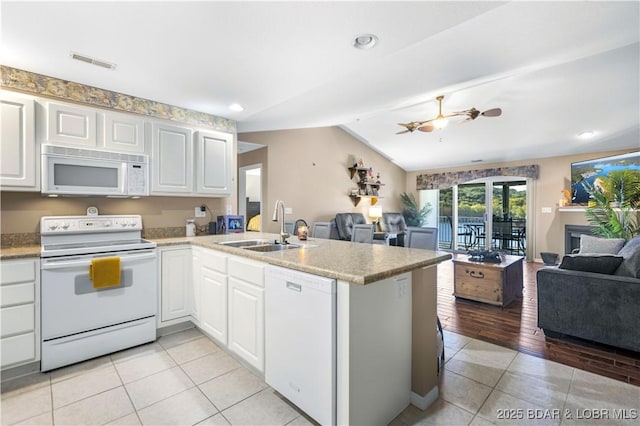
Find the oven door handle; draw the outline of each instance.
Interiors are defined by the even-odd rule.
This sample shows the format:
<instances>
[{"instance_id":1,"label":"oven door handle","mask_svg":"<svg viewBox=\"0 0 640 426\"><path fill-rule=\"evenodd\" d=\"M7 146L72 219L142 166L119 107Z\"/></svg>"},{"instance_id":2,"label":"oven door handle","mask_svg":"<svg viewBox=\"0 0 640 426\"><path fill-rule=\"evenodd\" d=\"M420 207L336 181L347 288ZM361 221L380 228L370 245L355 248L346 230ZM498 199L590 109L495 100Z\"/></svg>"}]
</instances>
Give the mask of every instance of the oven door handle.
<instances>
[{"instance_id":1,"label":"oven door handle","mask_svg":"<svg viewBox=\"0 0 640 426\"><path fill-rule=\"evenodd\" d=\"M59 260L55 259L51 260L51 259L41 262L41 269L46 270L70 268L81 267L85 266L88 267L91 263L91 259L66 260L61 259ZM121 264L157 258L155 251L147 252L141 254L130 254L120 256ZM109 257L114 255L107 256L94 256L94 258L103 257Z\"/></svg>"}]
</instances>

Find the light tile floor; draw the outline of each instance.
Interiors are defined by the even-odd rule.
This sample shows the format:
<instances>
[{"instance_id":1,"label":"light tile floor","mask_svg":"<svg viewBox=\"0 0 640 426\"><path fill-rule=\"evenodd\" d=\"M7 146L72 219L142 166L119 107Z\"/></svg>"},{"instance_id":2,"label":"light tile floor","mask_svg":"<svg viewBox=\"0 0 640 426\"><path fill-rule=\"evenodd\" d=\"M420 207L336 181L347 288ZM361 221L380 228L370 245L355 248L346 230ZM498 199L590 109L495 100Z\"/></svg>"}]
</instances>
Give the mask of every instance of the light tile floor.
<instances>
[{"instance_id":1,"label":"light tile floor","mask_svg":"<svg viewBox=\"0 0 640 426\"><path fill-rule=\"evenodd\" d=\"M156 342L42 374L36 374L2 383L0 424L63 425L107 424L112 425L308 425L313 423L294 407L282 399L261 379L248 370L194 328L161 338ZM410 405L393 421L392 425L481 425L500 424L555 425L594 424L640 425L640 388L579 370L445 331L446 363L440 379L440 398L424 412Z\"/></svg>"}]
</instances>

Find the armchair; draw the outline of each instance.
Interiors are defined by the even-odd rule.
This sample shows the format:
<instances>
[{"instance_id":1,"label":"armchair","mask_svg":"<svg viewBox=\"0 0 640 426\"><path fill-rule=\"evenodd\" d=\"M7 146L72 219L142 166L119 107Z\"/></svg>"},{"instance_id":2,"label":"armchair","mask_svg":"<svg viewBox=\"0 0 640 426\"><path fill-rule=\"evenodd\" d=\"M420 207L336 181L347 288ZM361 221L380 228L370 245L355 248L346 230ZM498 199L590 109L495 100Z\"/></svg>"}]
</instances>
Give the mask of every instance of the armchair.
<instances>
[{"instance_id":1,"label":"armchair","mask_svg":"<svg viewBox=\"0 0 640 426\"><path fill-rule=\"evenodd\" d=\"M404 217L401 213L382 213L381 221L380 223L382 231L388 233L395 234L397 235L396 244L392 244L390 245L404 246L405 234L406 234L407 226Z\"/></svg>"},{"instance_id":2,"label":"armchair","mask_svg":"<svg viewBox=\"0 0 640 426\"><path fill-rule=\"evenodd\" d=\"M353 226L359 224L367 224L366 219L362 213L338 213L335 217L336 225L338 232L339 239L342 240L351 241L353 232Z\"/></svg>"}]
</instances>

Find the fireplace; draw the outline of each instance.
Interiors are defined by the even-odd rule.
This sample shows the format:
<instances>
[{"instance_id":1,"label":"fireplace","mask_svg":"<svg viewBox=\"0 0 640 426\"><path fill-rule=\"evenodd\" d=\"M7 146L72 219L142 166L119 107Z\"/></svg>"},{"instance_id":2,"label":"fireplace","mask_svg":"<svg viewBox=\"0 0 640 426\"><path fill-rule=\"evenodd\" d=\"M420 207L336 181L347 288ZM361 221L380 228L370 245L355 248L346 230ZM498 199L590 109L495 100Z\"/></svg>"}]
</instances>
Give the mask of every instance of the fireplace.
<instances>
[{"instance_id":1,"label":"fireplace","mask_svg":"<svg viewBox=\"0 0 640 426\"><path fill-rule=\"evenodd\" d=\"M565 225L565 254L568 254L572 252L572 250L580 248L580 235L585 234L589 235L593 235L592 231L595 226L575 225Z\"/></svg>"}]
</instances>

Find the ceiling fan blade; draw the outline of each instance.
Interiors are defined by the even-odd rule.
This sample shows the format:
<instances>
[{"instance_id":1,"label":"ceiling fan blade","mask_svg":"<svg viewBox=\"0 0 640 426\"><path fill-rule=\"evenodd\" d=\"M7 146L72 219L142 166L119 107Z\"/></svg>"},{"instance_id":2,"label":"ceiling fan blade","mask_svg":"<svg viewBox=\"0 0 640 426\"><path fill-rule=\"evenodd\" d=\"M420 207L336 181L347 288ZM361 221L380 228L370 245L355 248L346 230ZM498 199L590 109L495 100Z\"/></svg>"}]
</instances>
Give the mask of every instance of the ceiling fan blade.
<instances>
[{"instance_id":1,"label":"ceiling fan blade","mask_svg":"<svg viewBox=\"0 0 640 426\"><path fill-rule=\"evenodd\" d=\"M429 124L428 125L424 125L420 127L418 127L418 130L424 132L432 132L435 128L433 125Z\"/></svg>"},{"instance_id":2,"label":"ceiling fan blade","mask_svg":"<svg viewBox=\"0 0 640 426\"><path fill-rule=\"evenodd\" d=\"M411 130L407 129L406 130L400 131L396 133L397 135L402 134L413 132Z\"/></svg>"},{"instance_id":3,"label":"ceiling fan blade","mask_svg":"<svg viewBox=\"0 0 640 426\"><path fill-rule=\"evenodd\" d=\"M496 117L501 115L503 113L502 112L501 108L494 108L485 111L481 113L482 116L489 117Z\"/></svg>"}]
</instances>

